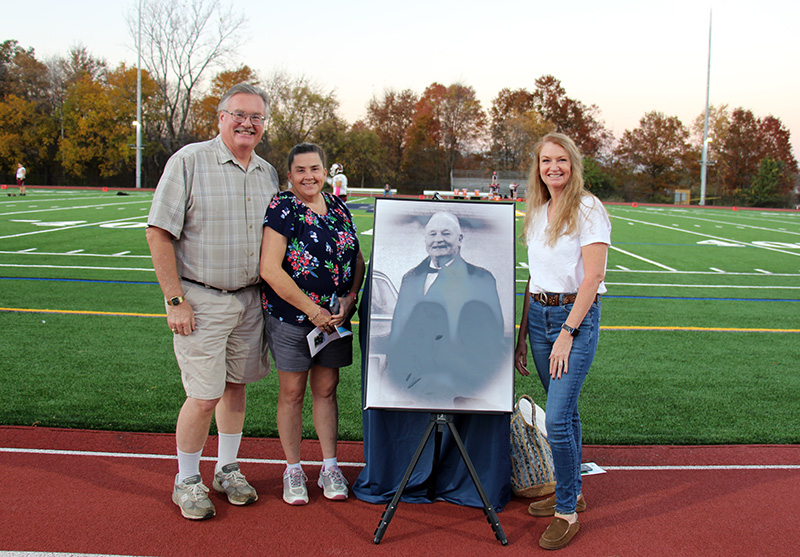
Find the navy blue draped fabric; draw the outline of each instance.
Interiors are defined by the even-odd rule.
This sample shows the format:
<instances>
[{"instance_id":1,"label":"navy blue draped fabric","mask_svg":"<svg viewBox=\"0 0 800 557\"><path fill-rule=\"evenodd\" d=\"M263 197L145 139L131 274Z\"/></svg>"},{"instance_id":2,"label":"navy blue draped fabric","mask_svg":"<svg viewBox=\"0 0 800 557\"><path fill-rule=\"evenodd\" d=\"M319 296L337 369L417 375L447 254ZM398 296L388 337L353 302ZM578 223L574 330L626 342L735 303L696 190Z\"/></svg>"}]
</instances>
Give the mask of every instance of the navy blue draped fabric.
<instances>
[{"instance_id":1,"label":"navy blue draped fabric","mask_svg":"<svg viewBox=\"0 0 800 557\"><path fill-rule=\"evenodd\" d=\"M388 503L396 492L431 419L430 413L372 409L362 411L365 465L351 490L359 499L373 503ZM511 497L510 414L461 414L455 413L453 422L463 442L489 500L496 511L501 511ZM445 426L441 442L439 468L435 481L433 500L442 500L465 506L483 507L483 503L450 431ZM403 493L401 501L418 503L433 502L428 497L428 481L432 473L434 450L434 433L428 440L420 459ZM367 316L366 312L370 279L368 274L360 312L360 339L362 351L362 390L366 373Z\"/></svg>"}]
</instances>

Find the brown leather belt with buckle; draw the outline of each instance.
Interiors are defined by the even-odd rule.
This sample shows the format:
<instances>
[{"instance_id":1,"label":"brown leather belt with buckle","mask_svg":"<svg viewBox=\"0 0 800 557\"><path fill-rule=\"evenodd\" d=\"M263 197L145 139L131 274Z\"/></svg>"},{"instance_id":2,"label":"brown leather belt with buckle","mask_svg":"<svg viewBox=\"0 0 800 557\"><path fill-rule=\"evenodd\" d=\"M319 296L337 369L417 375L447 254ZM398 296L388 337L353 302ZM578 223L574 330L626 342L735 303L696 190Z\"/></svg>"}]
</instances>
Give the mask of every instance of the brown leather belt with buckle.
<instances>
[{"instance_id":1,"label":"brown leather belt with buckle","mask_svg":"<svg viewBox=\"0 0 800 557\"><path fill-rule=\"evenodd\" d=\"M198 281L181 276L181 279L205 288L213 290L227 294L233 294L241 291L248 287L247 286L232 290L228 290L222 289L209 285L203 283Z\"/></svg>"},{"instance_id":2,"label":"brown leather belt with buckle","mask_svg":"<svg viewBox=\"0 0 800 557\"><path fill-rule=\"evenodd\" d=\"M565 294L557 293L536 293L531 295L531 299L543 306L556 306L570 304L575 302L577 295L576 293L569 293ZM595 298L595 302L600 302L601 295L597 294Z\"/></svg>"}]
</instances>

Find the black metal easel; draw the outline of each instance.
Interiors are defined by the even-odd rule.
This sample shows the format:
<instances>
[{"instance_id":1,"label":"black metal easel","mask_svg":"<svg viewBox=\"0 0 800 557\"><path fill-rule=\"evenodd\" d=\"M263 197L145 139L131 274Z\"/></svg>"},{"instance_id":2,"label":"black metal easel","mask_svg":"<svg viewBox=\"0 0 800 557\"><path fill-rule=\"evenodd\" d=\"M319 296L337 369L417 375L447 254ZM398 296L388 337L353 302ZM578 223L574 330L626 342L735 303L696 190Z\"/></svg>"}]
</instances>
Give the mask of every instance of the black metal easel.
<instances>
[{"instance_id":1,"label":"black metal easel","mask_svg":"<svg viewBox=\"0 0 800 557\"><path fill-rule=\"evenodd\" d=\"M437 434L435 438L434 459L434 482L438 464L439 447L443 430L446 424L452 434L473 481L477 489L484 506L484 512L491 527L500 543L505 546L508 542L496 513L487 496L458 432L453 423L453 414L431 413L429 423L397 491L383 513L379 524L375 532L374 543L379 544L396 510L404 490L420 458L424 448L435 427Z\"/></svg>"}]
</instances>

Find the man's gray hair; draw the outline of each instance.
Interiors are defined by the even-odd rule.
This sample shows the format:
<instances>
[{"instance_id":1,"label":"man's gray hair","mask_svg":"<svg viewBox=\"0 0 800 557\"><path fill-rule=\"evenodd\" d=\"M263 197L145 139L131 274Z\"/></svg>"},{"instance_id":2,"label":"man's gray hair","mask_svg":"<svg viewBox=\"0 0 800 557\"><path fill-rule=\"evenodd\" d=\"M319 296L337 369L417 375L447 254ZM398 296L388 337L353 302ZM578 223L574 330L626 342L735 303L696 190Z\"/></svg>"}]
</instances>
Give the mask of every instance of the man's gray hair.
<instances>
[{"instance_id":1,"label":"man's gray hair","mask_svg":"<svg viewBox=\"0 0 800 557\"><path fill-rule=\"evenodd\" d=\"M219 112L226 110L230 100L235 94L244 94L257 95L264 101L265 107L265 117L269 112L269 99L266 92L262 89L254 85L248 83L242 82L231 87L220 100L217 110Z\"/></svg>"}]
</instances>

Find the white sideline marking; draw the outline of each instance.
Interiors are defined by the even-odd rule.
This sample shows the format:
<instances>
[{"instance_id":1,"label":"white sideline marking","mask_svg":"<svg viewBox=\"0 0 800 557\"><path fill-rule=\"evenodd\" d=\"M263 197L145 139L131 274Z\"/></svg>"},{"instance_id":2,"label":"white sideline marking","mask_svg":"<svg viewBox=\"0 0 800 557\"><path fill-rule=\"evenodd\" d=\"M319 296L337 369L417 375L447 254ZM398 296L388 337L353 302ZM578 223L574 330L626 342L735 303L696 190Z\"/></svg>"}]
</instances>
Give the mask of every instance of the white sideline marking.
<instances>
[{"instance_id":1,"label":"white sideline marking","mask_svg":"<svg viewBox=\"0 0 800 557\"><path fill-rule=\"evenodd\" d=\"M768 271L761 269L757 268L754 270L760 273L771 275L772 273L769 271Z\"/></svg>"},{"instance_id":2,"label":"white sideline marking","mask_svg":"<svg viewBox=\"0 0 800 557\"><path fill-rule=\"evenodd\" d=\"M79 209L88 209L92 208L101 209L101 208L114 206L147 203L151 203L150 199L140 200L116 203L112 203L96 205L71 206L65 207L59 207L48 209L26 210L4 213L0 213L0 216L7 216L20 214L37 213L56 211L61 211Z\"/></svg>"},{"instance_id":3,"label":"white sideline marking","mask_svg":"<svg viewBox=\"0 0 800 557\"><path fill-rule=\"evenodd\" d=\"M714 268L709 268L715 272L705 271L684 271L648 270L640 269L634 270L619 268L609 268L606 272L624 272L644 274L669 275L719 275L720 273L733 276L764 276L764 273L750 272L730 272ZM800 274L794 273L770 273L770 276L777 277L800 277Z\"/></svg>"},{"instance_id":4,"label":"white sideline marking","mask_svg":"<svg viewBox=\"0 0 800 557\"><path fill-rule=\"evenodd\" d=\"M612 245L609 248L624 254L635 258L645 262L670 271L676 271L676 269L667 266L645 258L632 253L621 249Z\"/></svg>"},{"instance_id":5,"label":"white sideline marking","mask_svg":"<svg viewBox=\"0 0 800 557\"><path fill-rule=\"evenodd\" d=\"M137 268L115 267L78 266L39 265L31 265L9 264L0 264L0 267L21 268L34 268L57 269L88 270L101 270L124 271L141 271L154 272L154 268Z\"/></svg>"},{"instance_id":6,"label":"white sideline marking","mask_svg":"<svg viewBox=\"0 0 800 557\"><path fill-rule=\"evenodd\" d=\"M39 454L73 456L107 457L118 458L138 458L156 460L175 460L178 458L174 455L102 452L90 451L57 450L49 449L33 449L11 448L0 447L0 452L27 454ZM268 459L246 458L238 458L239 462L266 464L285 464L285 459ZM364 467L366 463L358 462L339 462L338 466L360 467ZM322 461L314 461L302 460L302 464L317 465L322 465ZM209 456L203 456L200 460L209 461L215 461L217 457Z\"/></svg>"},{"instance_id":7,"label":"white sideline marking","mask_svg":"<svg viewBox=\"0 0 800 557\"><path fill-rule=\"evenodd\" d=\"M779 290L783 289L794 290L800 290L800 286L759 286L737 285L725 285L681 284L660 284L638 283L621 283L605 282L606 285L625 286L665 287L688 288L719 288L723 289L727 288L736 289L749 289L754 290L758 289L773 290Z\"/></svg>"},{"instance_id":8,"label":"white sideline marking","mask_svg":"<svg viewBox=\"0 0 800 557\"><path fill-rule=\"evenodd\" d=\"M779 465L649 465L601 466L606 470L631 471L669 470L800 470L800 464L795 465L789 464ZM120 458L134 458L158 460L176 460L176 455L124 453L38 449L6 448L0 446L0 452L24 454L39 454L73 456L103 457ZM240 462L263 464L285 464L285 459L273 459L239 458ZM365 467L365 462L339 462L339 466L356 467ZM302 464L321 465L322 461L311 461L303 460ZM215 461L217 457L209 456L204 456L200 458L205 461Z\"/></svg>"},{"instance_id":9,"label":"white sideline marking","mask_svg":"<svg viewBox=\"0 0 800 557\"><path fill-rule=\"evenodd\" d=\"M800 465L790 465L785 465L663 465L641 466L603 466L602 468L606 470L614 470L625 471L632 470L639 471L662 470L791 470L800 469Z\"/></svg>"},{"instance_id":10,"label":"white sideline marking","mask_svg":"<svg viewBox=\"0 0 800 557\"><path fill-rule=\"evenodd\" d=\"M0 557L139 557L135 556L112 554L94 554L76 553L40 552L18 551L0 551Z\"/></svg>"},{"instance_id":11,"label":"white sideline marking","mask_svg":"<svg viewBox=\"0 0 800 557\"><path fill-rule=\"evenodd\" d=\"M44 252L34 251L38 248L29 248L29 249L17 251L0 251L0 254L5 254L20 255L18 254L33 255L62 256L102 257L100 258L117 257L140 258L151 259L151 255L129 255L131 251L126 251L115 254L98 254L82 252L83 250L76 250L72 252ZM83 253L78 253L80 251Z\"/></svg>"},{"instance_id":12,"label":"white sideline marking","mask_svg":"<svg viewBox=\"0 0 800 557\"><path fill-rule=\"evenodd\" d=\"M727 238L720 237L684 229L677 229L677 231L692 235L721 240L727 242L733 242L745 246L757 247L758 248L796 256L800 256L800 253L788 251L771 247L758 245ZM673 227L645 221L614 215L609 215L613 218L620 219L626 221L652 226L669 230L676 231Z\"/></svg>"},{"instance_id":13,"label":"white sideline marking","mask_svg":"<svg viewBox=\"0 0 800 557\"><path fill-rule=\"evenodd\" d=\"M121 222L145 218L142 216L137 216L135 217L128 217L128 218L103 221L92 223L86 223L70 226L40 230L4 236L0 236L0 239L5 239L21 237L31 235L61 231L71 229L98 226L105 224Z\"/></svg>"}]
</instances>

